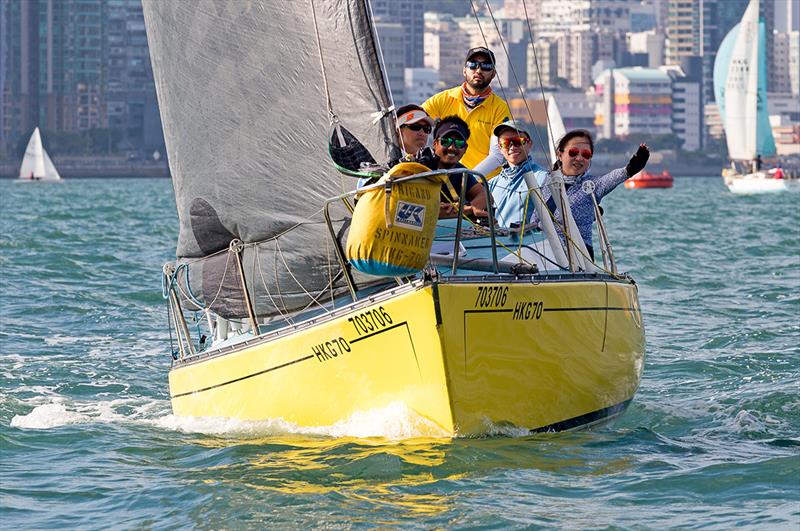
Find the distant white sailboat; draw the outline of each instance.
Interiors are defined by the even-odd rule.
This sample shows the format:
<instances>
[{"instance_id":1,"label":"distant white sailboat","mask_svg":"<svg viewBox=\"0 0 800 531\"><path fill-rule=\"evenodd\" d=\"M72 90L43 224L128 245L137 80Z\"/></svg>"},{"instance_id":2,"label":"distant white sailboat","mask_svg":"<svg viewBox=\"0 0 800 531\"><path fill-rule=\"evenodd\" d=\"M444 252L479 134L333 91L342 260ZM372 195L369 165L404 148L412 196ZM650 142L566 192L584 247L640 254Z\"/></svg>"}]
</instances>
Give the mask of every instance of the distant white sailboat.
<instances>
[{"instance_id":1,"label":"distant white sailboat","mask_svg":"<svg viewBox=\"0 0 800 531\"><path fill-rule=\"evenodd\" d=\"M723 122L731 165L723 171L724 181L732 193L743 194L777 192L800 189L797 180L781 178L782 173L770 172L762 168L762 160L776 156L776 148L768 117L766 81L766 32L764 23L759 20L759 0L751 0L740 22L727 35L721 44L714 64L714 80L715 96Z\"/></svg>"},{"instance_id":2,"label":"distant white sailboat","mask_svg":"<svg viewBox=\"0 0 800 531\"><path fill-rule=\"evenodd\" d=\"M22 163L20 167L19 180L26 181L59 181L62 179L43 146L39 129L37 126L32 134L28 143Z\"/></svg>"}]
</instances>

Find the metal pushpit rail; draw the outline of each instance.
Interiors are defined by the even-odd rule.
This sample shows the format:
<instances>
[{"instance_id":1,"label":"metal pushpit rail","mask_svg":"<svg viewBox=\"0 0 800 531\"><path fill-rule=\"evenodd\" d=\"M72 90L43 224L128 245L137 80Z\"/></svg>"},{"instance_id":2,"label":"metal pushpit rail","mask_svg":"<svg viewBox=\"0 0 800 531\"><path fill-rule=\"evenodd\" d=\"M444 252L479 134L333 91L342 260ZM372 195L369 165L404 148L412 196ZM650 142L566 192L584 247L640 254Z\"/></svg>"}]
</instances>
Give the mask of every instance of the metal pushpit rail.
<instances>
[{"instance_id":1,"label":"metal pushpit rail","mask_svg":"<svg viewBox=\"0 0 800 531\"><path fill-rule=\"evenodd\" d=\"M493 273L499 273L496 244L494 218L491 196L486 178L480 173L468 169L456 168L452 169L431 171L398 178L392 180L393 184L398 184L443 175L461 174L462 178L458 209L456 231L453 250L452 273L455 274L458 266L459 248L460 244L467 176L472 175L480 182L486 194L487 200L486 208L488 215L488 222L491 242ZM328 206L335 201L344 201L363 192L384 187L384 183L376 183L327 199L323 208L325 220L334 246L339 264L343 271L353 300L358 300L355 284L342 248L332 223Z\"/></svg>"}]
</instances>

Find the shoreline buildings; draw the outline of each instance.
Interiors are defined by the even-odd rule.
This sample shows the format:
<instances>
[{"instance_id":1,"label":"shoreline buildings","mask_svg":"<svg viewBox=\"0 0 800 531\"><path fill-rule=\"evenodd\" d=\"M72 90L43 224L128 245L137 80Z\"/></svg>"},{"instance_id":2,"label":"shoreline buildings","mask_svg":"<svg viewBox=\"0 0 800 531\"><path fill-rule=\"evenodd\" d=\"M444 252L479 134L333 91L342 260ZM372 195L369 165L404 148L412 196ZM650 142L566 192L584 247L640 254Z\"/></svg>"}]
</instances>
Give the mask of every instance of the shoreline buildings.
<instances>
[{"instance_id":1,"label":"shoreline buildings","mask_svg":"<svg viewBox=\"0 0 800 531\"><path fill-rule=\"evenodd\" d=\"M540 108L543 90L557 100L567 127L584 126L607 138L642 132L677 135L682 148L691 151L717 145L722 132L713 94L712 67L721 40L739 20L749 0L493 0L469 3L462 0L371 0L395 106L422 101L439 90L462 83L464 54L470 47L487 45L496 52L498 73L494 90L523 112ZM0 151L8 155L36 124L55 131L80 132L98 129L116 130L122 144L141 149L162 143L140 0L0 0ZM758 0L768 32L768 83L771 121L789 147L800 122L800 11L798 0ZM613 71L615 101L605 89L608 72ZM536 110L534 122L544 115Z\"/></svg>"},{"instance_id":2,"label":"shoreline buildings","mask_svg":"<svg viewBox=\"0 0 800 531\"><path fill-rule=\"evenodd\" d=\"M120 148L134 150L163 150L163 139L140 0L0 0L0 52L2 64L0 111L0 155L13 156L19 142L37 126L48 132L79 134L105 132L110 152L112 140Z\"/></svg>"}]
</instances>

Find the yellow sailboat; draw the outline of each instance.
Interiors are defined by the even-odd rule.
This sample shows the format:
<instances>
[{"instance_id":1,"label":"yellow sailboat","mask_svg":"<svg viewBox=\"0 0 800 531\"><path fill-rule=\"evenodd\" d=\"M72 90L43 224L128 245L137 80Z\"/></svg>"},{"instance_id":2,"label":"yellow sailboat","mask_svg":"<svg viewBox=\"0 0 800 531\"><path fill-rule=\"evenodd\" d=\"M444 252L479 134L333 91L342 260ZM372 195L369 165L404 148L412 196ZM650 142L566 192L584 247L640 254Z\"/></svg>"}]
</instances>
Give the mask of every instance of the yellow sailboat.
<instances>
[{"instance_id":1,"label":"yellow sailboat","mask_svg":"<svg viewBox=\"0 0 800 531\"><path fill-rule=\"evenodd\" d=\"M415 183L437 182L449 172L411 168L355 193L346 175L382 175L368 165L347 165L351 160L388 160L395 141L394 115L367 1L313 0L310 6L257 1L200 1L200 6L144 0L144 10L181 226L176 262L164 267L164 287L176 339L169 385L174 414L249 420L281 419L302 427L329 426L359 413L401 403L449 436L490 434L500 425L532 431L557 431L590 425L620 415L633 399L643 370L645 340L636 284L628 275L618 274L603 226L600 230L604 264L593 264L571 226L570 210L560 222L568 238L562 242L551 225L540 232L475 225L461 218L430 223L438 213L403 197ZM424 263L413 271L393 276L364 274L350 253L360 210L370 203L369 194L388 194L378 231L388 243L383 256L408 258L408 245L422 245ZM328 151L334 164L319 156ZM353 212L353 196L361 198Z\"/></svg>"}]
</instances>

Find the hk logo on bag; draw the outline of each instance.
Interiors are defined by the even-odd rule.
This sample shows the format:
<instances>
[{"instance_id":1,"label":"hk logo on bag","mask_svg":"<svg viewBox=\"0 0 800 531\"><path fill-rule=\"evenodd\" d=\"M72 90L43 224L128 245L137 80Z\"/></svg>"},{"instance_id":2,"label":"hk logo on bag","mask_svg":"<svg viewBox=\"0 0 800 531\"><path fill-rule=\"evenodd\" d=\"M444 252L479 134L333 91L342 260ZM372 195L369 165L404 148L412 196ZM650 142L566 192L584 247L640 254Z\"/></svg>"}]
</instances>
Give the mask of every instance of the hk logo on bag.
<instances>
[{"instance_id":1,"label":"hk logo on bag","mask_svg":"<svg viewBox=\"0 0 800 531\"><path fill-rule=\"evenodd\" d=\"M425 207L421 205L399 201L395 217L394 224L400 226L414 230L421 231L423 227L425 214Z\"/></svg>"}]
</instances>

